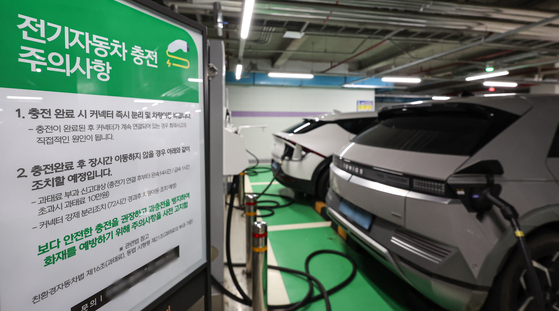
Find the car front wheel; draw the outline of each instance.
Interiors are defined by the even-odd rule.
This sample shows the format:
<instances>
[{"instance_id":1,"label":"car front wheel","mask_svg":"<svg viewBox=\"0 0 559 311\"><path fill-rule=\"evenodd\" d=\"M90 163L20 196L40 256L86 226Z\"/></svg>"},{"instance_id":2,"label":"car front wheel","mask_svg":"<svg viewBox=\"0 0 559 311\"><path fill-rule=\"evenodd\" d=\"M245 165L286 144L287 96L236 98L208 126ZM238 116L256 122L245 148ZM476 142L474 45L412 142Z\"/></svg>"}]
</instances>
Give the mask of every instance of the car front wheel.
<instances>
[{"instance_id":1,"label":"car front wheel","mask_svg":"<svg viewBox=\"0 0 559 311\"><path fill-rule=\"evenodd\" d=\"M495 281L483 310L522 311L536 311L536 304L532 292L527 286L528 282L526 274L527 270L520 250L517 248L513 253L508 262ZM533 237L528 240L528 246L543 294L546 307L546 311L559 310L559 233L550 230Z\"/></svg>"},{"instance_id":2,"label":"car front wheel","mask_svg":"<svg viewBox=\"0 0 559 311\"><path fill-rule=\"evenodd\" d=\"M327 171L322 172L318 179L315 192L316 196L319 200L324 202L328 191L329 185L329 169L325 170Z\"/></svg>"}]
</instances>

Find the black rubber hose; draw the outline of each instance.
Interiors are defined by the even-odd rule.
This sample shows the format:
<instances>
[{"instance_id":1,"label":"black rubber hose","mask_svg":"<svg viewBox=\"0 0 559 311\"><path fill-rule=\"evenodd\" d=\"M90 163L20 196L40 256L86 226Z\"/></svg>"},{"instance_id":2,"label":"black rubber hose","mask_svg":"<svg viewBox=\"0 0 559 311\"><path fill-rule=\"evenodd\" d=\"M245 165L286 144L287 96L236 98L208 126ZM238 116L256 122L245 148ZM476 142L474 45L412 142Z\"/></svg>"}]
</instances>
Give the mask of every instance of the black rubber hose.
<instances>
[{"instance_id":1,"label":"black rubber hose","mask_svg":"<svg viewBox=\"0 0 559 311\"><path fill-rule=\"evenodd\" d=\"M308 256L305 262L305 272L277 266L267 266L270 268L289 273L298 274L306 277L309 284L309 290L303 300L298 302L286 305L269 305L269 309L277 309L294 310L323 298L325 301L327 311L331 311L331 305L329 300L329 296L344 287L352 281L356 275L357 269L355 262L348 256L340 252L331 250L320 250L312 253ZM349 260L352 265L352 272L348 278L330 290L326 290L320 281L310 274L309 265L311 259L318 255L325 253L329 253L338 255L344 257ZM235 287L243 298L238 297L226 289L218 282L214 278L213 280L219 290L232 299L245 305L252 306L252 301L240 286L233 269L234 266L246 266L243 264L232 264L231 257L231 231L232 213L234 206L234 197L237 192L240 183L238 178L244 178L236 174L233 179L230 190L230 197L226 225L226 250L227 266ZM272 213L258 216L263 217L272 216L274 213L273 209L276 208L286 207L294 203L294 199L286 196L271 194L265 194L275 180L275 176L263 191L256 197L258 198L264 195L280 197L289 201L283 205L278 202L270 200L262 200L256 203L273 203L273 206L260 206L259 209L265 209ZM313 288L313 281L317 286L322 294L312 297Z\"/></svg>"},{"instance_id":2,"label":"black rubber hose","mask_svg":"<svg viewBox=\"0 0 559 311\"><path fill-rule=\"evenodd\" d=\"M255 176L261 173L265 173L273 170L270 168L257 168L260 162L258 158L252 153L248 150L245 151L250 154L256 160L256 164L253 165L249 167L245 170L246 174L250 176Z\"/></svg>"},{"instance_id":3,"label":"black rubber hose","mask_svg":"<svg viewBox=\"0 0 559 311\"><path fill-rule=\"evenodd\" d=\"M306 258L305 265L305 272L283 267L269 265L268 268L284 272L302 275L308 279L309 283L309 290L303 300L294 303L283 305L268 305L269 309L274 310L282 309L289 310L295 310L308 304L329 296L337 292L350 283L355 278L357 271L357 267L352 258L345 254L334 250L320 250L312 253ZM310 274L309 267L310 262L315 256L326 253L338 255L347 259L352 264L352 271L348 277L344 281L332 288L323 292L322 289L320 294L311 297L313 289L313 282L317 283L317 286L324 289L323 285L315 277ZM220 283L217 287L223 291L225 295L236 301L244 304L251 305L252 300L248 303L225 289ZM232 267L244 267L246 264L236 263ZM327 300L327 310L329 310L329 297Z\"/></svg>"},{"instance_id":4,"label":"black rubber hose","mask_svg":"<svg viewBox=\"0 0 559 311\"><path fill-rule=\"evenodd\" d=\"M266 194L266 192L271 186L276 179L275 174L273 178L270 182L266 187L261 193L251 193L253 194L257 194L257 200L263 196L278 197L283 199L288 202L284 204L280 204L278 201L268 200L263 200L257 201L257 208L262 210L266 210L270 213L266 214L257 216L260 217L269 217L274 215L276 213L272 210L276 208L281 208L289 206L295 203L294 199L290 197L277 194ZM261 205L263 204L273 204L271 205Z\"/></svg>"},{"instance_id":5,"label":"black rubber hose","mask_svg":"<svg viewBox=\"0 0 559 311\"><path fill-rule=\"evenodd\" d=\"M273 178L263 191L259 194L257 194L257 199L261 196L265 194L265 193L271 186L276 179L275 174Z\"/></svg>"},{"instance_id":6,"label":"black rubber hose","mask_svg":"<svg viewBox=\"0 0 559 311\"><path fill-rule=\"evenodd\" d=\"M319 296L324 298L326 306L326 311L331 311L331 306L328 294L322 283L315 277L311 275L307 272L307 273L300 271L283 267L269 266L271 268L276 269L280 271L302 275L308 278L309 286L309 291L312 295L313 287L313 281L318 286L321 293ZM287 305L269 305L268 308L272 310L282 309L289 310L295 310L302 306L303 306L309 303L309 298L308 300L309 293L305 298L299 302L293 304Z\"/></svg>"}]
</instances>

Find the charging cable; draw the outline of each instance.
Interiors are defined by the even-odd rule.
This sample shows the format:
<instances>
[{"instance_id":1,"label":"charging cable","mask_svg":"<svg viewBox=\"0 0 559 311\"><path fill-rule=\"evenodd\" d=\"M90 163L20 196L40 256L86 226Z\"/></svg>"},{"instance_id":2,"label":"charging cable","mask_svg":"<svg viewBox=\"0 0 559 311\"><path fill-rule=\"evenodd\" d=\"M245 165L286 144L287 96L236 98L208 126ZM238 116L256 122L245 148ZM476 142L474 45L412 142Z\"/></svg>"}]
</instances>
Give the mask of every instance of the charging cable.
<instances>
[{"instance_id":1,"label":"charging cable","mask_svg":"<svg viewBox=\"0 0 559 311\"><path fill-rule=\"evenodd\" d=\"M489 200L499 208L503 217L510 222L517 240L525 262L527 267L528 284L532 289L534 297L538 310L545 310L545 304L542 291L536 273L528 248L525 236L520 226L518 219L519 215L515 208L497 195L493 195L491 192L490 187L483 190L482 195Z\"/></svg>"},{"instance_id":2,"label":"charging cable","mask_svg":"<svg viewBox=\"0 0 559 311\"><path fill-rule=\"evenodd\" d=\"M357 267L352 258L345 254L334 250L320 250L312 253L308 256L305 262L305 272L277 266L267 266L271 269L275 269L284 272L296 274L306 277L309 284L309 289L306 295L301 301L284 305L269 305L269 309L276 309L295 310L308 304L324 298L327 311L331 311L331 305L329 300L329 296L337 292L350 283L354 279L357 272ZM322 254L334 254L345 258L352 264L352 272L344 281L327 291L320 281L310 274L309 267L310 261L315 257ZM227 266L233 282L241 297L239 297L230 292L214 279L213 282L218 288L222 292L227 296L240 303L250 306L252 305L252 301L241 287L234 272L234 267L244 267L244 264L233 264L231 260L231 227L234 196L238 189L240 176L233 177L233 182L230 189L230 197L226 223L226 252ZM318 287L320 291L319 295L312 296L314 285ZM260 195L264 194L274 180L268 186ZM278 204L276 208L282 205Z\"/></svg>"}]
</instances>

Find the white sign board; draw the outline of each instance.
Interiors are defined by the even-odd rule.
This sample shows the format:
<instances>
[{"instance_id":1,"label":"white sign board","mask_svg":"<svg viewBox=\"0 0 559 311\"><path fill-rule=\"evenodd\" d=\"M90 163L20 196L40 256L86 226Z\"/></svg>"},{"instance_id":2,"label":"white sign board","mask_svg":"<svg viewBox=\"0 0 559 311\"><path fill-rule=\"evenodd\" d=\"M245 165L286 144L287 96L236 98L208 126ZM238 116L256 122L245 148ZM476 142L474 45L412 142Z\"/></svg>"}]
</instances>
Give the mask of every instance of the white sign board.
<instances>
[{"instance_id":1,"label":"white sign board","mask_svg":"<svg viewBox=\"0 0 559 311\"><path fill-rule=\"evenodd\" d=\"M89 2L55 0L31 6L20 3L5 4L0 15L3 46L0 83L0 143L3 147L0 168L0 250L0 310L55 310L60 311L141 310L206 262L206 229L204 139L204 103L202 81L202 33L165 20L160 16L126 2L100 1L93 8Z\"/></svg>"}]
</instances>

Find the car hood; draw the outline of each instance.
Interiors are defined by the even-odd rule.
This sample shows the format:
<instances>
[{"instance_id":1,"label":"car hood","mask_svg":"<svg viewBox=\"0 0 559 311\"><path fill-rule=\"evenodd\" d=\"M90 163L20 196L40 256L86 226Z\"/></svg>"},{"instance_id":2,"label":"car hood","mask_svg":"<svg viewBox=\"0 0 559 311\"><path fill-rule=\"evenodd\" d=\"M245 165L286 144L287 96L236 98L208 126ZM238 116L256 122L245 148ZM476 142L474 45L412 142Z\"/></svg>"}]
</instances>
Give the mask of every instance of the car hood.
<instances>
[{"instance_id":1,"label":"car hood","mask_svg":"<svg viewBox=\"0 0 559 311\"><path fill-rule=\"evenodd\" d=\"M351 143L340 150L336 155L348 160L382 169L415 176L439 180L445 180L460 167L463 163L469 159L469 156L462 156L424 153L398 150L374 147Z\"/></svg>"}]
</instances>

